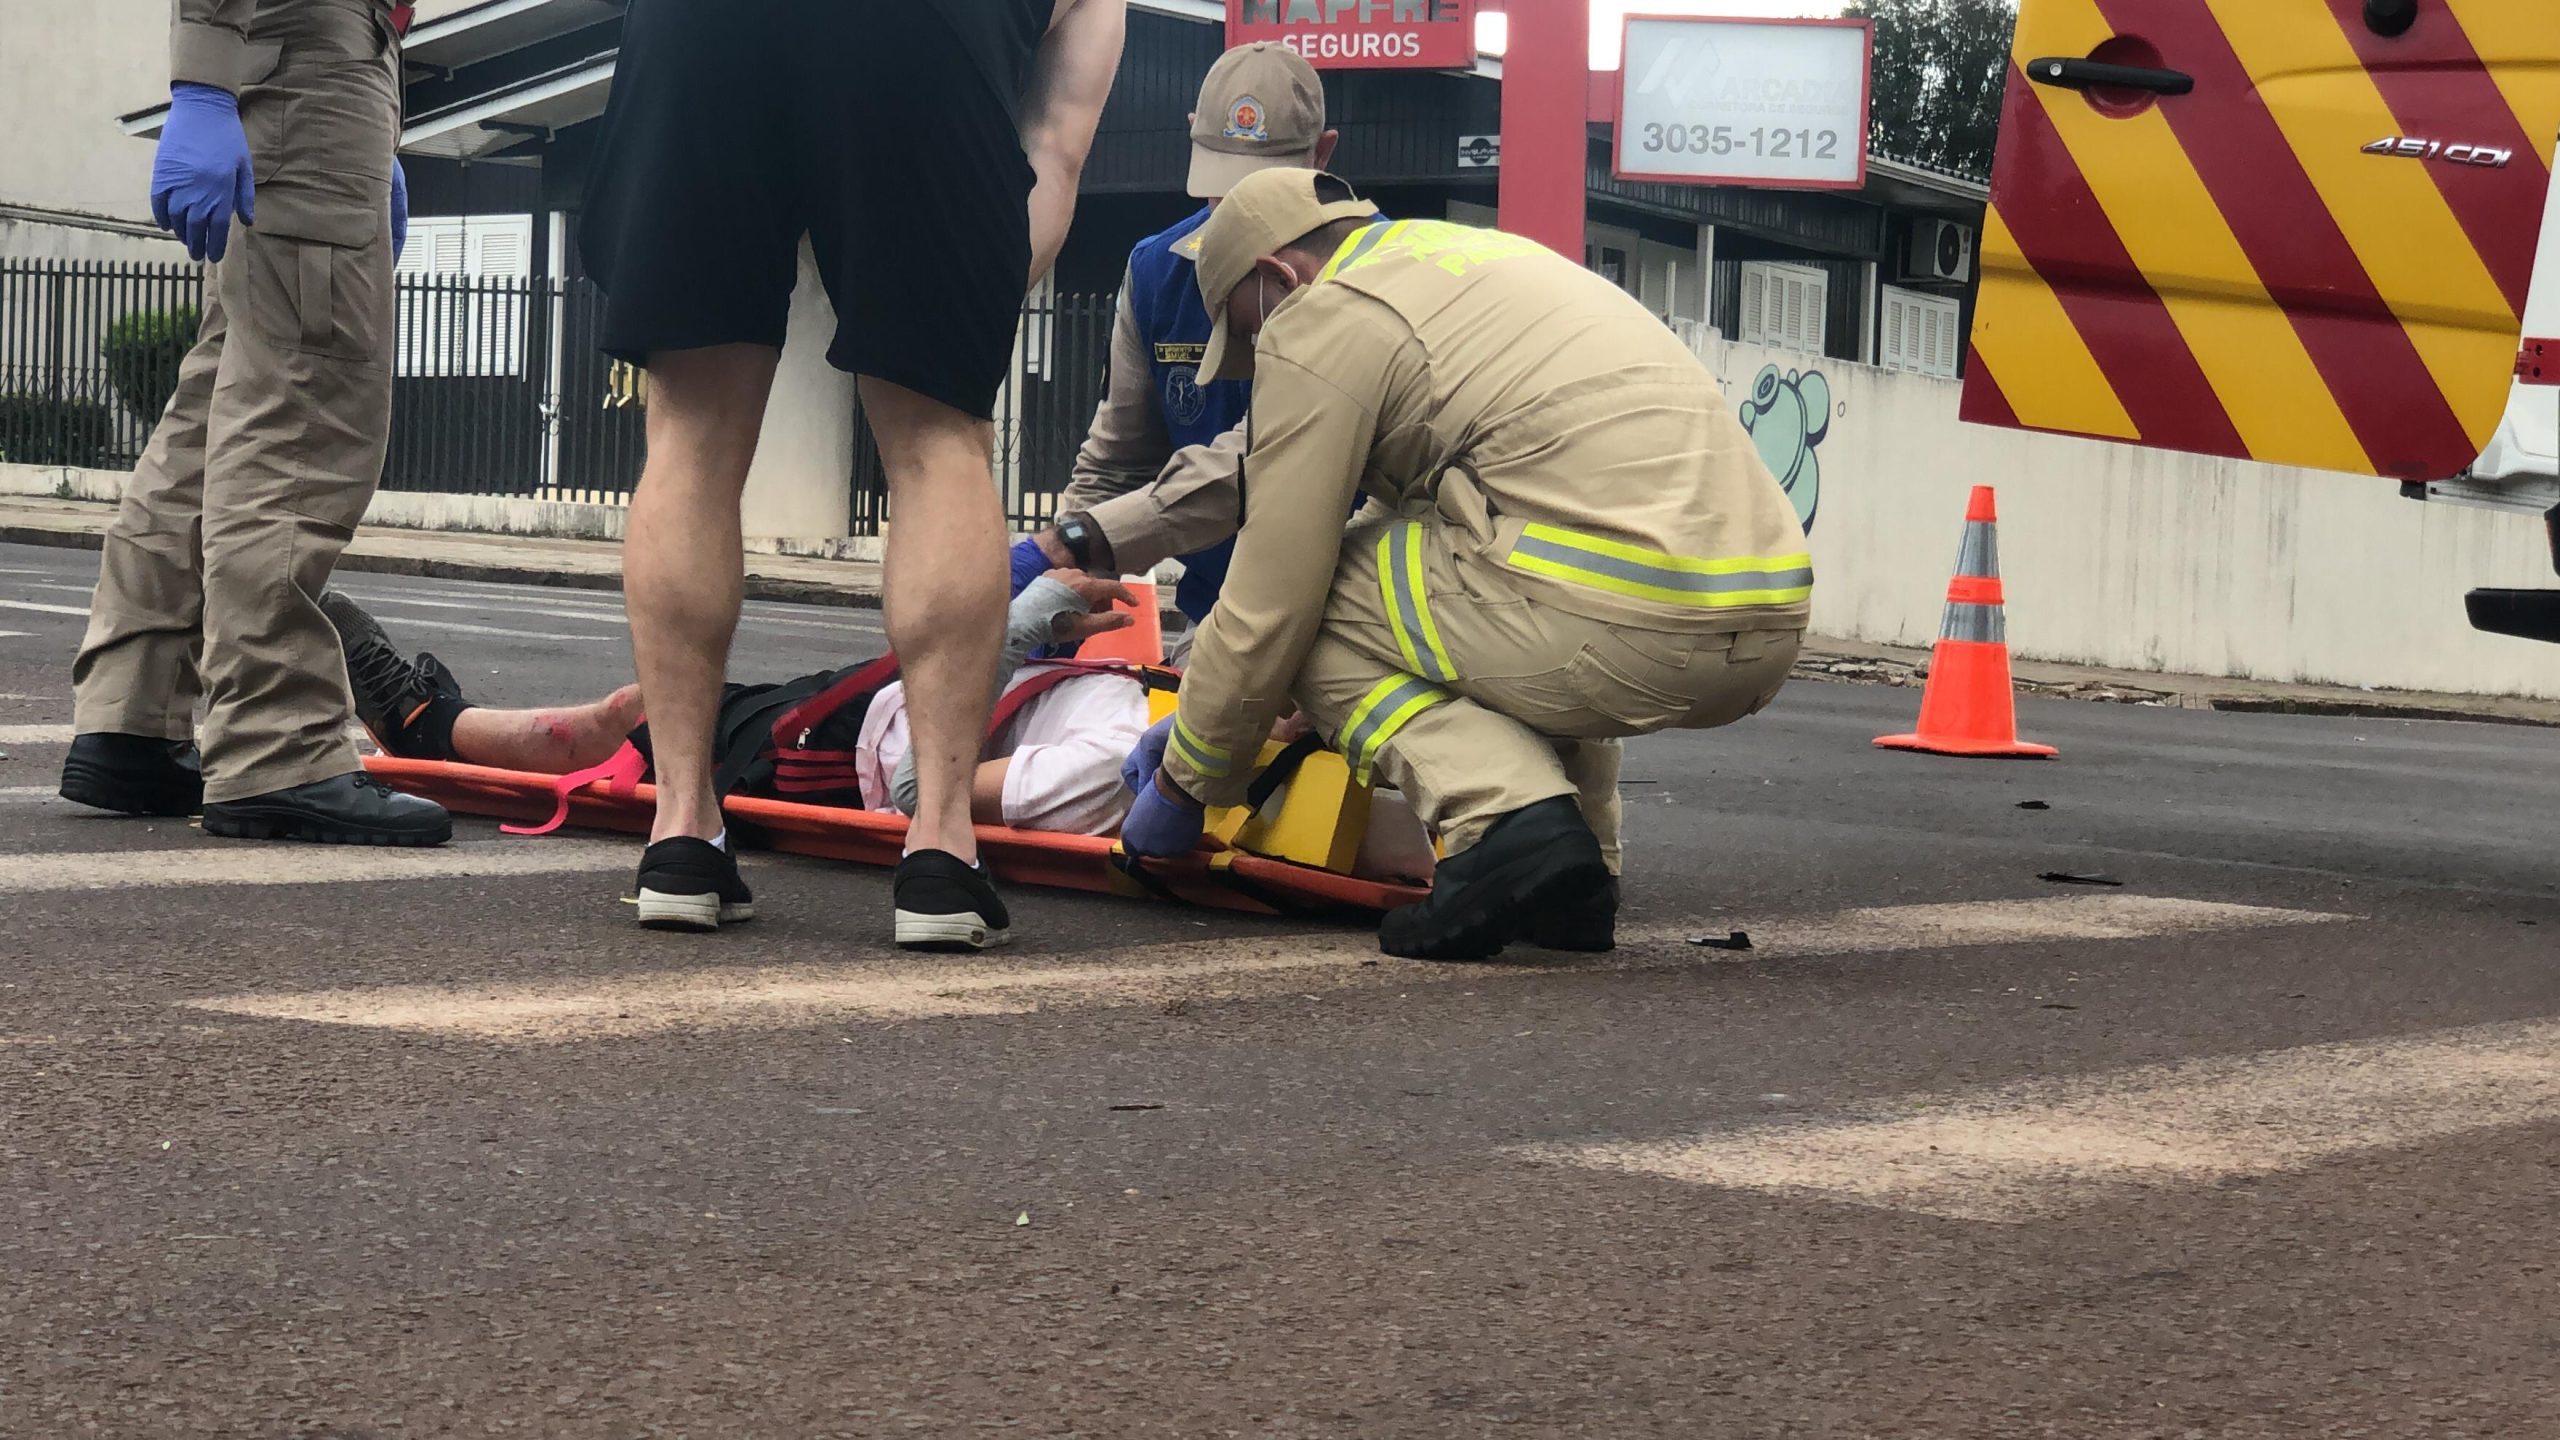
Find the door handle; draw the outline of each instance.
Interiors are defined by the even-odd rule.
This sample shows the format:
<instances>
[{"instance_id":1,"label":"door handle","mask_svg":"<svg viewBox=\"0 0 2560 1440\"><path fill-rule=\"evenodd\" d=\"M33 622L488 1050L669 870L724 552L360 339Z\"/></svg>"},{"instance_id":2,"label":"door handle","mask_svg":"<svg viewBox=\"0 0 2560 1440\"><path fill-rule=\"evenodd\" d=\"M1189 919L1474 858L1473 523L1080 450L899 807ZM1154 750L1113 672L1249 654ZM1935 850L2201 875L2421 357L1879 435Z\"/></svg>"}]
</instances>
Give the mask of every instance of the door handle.
<instances>
[{"instance_id":1,"label":"door handle","mask_svg":"<svg viewBox=\"0 0 2560 1440\"><path fill-rule=\"evenodd\" d=\"M2194 88L2194 77L2176 70L2119 65L2082 59L2042 58L2029 62L2025 72L2034 83L2084 91L2095 88L2131 89L2172 96L2191 94Z\"/></svg>"}]
</instances>

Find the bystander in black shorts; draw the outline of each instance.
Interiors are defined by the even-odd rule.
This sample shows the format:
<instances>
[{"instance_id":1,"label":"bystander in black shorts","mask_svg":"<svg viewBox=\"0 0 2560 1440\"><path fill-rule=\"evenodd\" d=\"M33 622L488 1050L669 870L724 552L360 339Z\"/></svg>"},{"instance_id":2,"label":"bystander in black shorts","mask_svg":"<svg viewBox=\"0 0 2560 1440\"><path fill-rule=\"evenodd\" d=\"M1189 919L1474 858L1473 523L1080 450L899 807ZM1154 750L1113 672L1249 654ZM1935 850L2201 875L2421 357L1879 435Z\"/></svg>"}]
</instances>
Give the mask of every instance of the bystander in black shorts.
<instances>
[{"instance_id":1,"label":"bystander in black shorts","mask_svg":"<svg viewBox=\"0 0 2560 1440\"><path fill-rule=\"evenodd\" d=\"M837 369L903 386L979 418L989 418L1004 376L1031 263L1027 201L1034 182L1017 130L1025 84L1054 0L631 0L608 113L581 217L581 256L606 297L601 349L642 366L652 352L739 343L781 347L804 233L840 322L828 358Z\"/></svg>"}]
</instances>

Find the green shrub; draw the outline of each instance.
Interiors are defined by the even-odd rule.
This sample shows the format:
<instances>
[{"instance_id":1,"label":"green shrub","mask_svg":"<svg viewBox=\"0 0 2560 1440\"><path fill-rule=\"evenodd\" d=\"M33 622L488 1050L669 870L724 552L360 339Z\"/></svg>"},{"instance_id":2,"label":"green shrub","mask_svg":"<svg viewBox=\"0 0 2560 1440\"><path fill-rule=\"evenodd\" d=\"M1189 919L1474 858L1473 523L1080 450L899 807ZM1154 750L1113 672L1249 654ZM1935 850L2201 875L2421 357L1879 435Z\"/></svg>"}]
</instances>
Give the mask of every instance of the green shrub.
<instances>
[{"instance_id":1,"label":"green shrub","mask_svg":"<svg viewBox=\"0 0 2560 1440\"><path fill-rule=\"evenodd\" d=\"M182 305L170 309L139 312L122 317L112 325L100 349L113 390L128 412L148 427L157 424L177 387L180 365L196 341L202 320L196 306Z\"/></svg>"},{"instance_id":2,"label":"green shrub","mask_svg":"<svg viewBox=\"0 0 2560 1440\"><path fill-rule=\"evenodd\" d=\"M56 400L41 395L0 394L0 458L19 464L105 468L111 464L115 438L115 418L110 408L102 403L75 399Z\"/></svg>"}]
</instances>

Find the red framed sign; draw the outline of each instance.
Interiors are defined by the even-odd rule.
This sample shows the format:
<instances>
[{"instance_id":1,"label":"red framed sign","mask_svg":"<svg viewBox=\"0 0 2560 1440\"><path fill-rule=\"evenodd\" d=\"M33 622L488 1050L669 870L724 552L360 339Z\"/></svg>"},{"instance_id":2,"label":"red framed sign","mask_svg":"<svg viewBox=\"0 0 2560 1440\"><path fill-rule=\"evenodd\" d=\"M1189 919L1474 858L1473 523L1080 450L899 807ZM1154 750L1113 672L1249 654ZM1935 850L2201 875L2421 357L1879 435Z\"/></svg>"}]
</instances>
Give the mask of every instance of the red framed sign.
<instances>
[{"instance_id":1,"label":"red framed sign","mask_svg":"<svg viewBox=\"0 0 2560 1440\"><path fill-rule=\"evenodd\" d=\"M1476 0L1226 0L1226 43L1230 47L1261 41L1278 42L1296 51L1316 69L1467 69L1476 63L1475 30Z\"/></svg>"},{"instance_id":2,"label":"red framed sign","mask_svg":"<svg viewBox=\"0 0 2560 1440\"><path fill-rule=\"evenodd\" d=\"M1865 185L1873 42L1870 22L1862 19L1759 19L1631 14L1626 19L1623 68L1614 118L1613 169L1623 179L1668 183L1741 185L1762 188L1855 189Z\"/></svg>"}]
</instances>

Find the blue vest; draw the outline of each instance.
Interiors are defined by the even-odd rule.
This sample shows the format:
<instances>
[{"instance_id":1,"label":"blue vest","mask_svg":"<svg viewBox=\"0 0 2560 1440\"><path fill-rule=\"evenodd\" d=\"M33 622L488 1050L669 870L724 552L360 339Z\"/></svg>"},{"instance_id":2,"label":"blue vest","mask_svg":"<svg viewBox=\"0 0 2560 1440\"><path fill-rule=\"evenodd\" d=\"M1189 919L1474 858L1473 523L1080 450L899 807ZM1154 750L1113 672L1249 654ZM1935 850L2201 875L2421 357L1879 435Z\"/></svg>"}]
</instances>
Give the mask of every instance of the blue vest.
<instances>
[{"instance_id":1,"label":"blue vest","mask_svg":"<svg viewBox=\"0 0 2560 1440\"><path fill-rule=\"evenodd\" d=\"M1149 352L1151 381L1162 421L1175 450L1208 443L1245 421L1250 406L1248 381L1199 382L1196 369L1211 331L1211 321L1200 295L1194 268L1195 246L1188 245L1211 212L1205 207L1192 216L1138 244L1131 253L1128 278L1130 306L1141 338ZM1228 569L1234 545L1232 538L1180 558L1186 571L1175 592L1175 606L1195 624L1203 621L1214 605Z\"/></svg>"}]
</instances>

